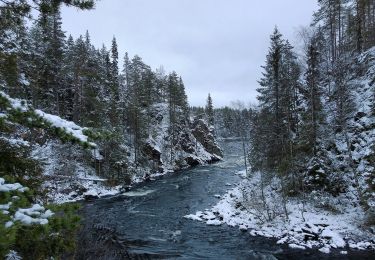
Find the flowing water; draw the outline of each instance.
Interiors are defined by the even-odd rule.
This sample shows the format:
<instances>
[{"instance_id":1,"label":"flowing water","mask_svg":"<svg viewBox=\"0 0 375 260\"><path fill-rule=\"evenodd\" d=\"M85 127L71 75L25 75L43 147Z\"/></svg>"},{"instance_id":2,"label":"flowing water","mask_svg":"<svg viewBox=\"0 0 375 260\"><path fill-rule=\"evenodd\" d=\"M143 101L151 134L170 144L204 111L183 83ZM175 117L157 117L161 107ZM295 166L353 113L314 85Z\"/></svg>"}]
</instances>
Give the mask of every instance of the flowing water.
<instances>
[{"instance_id":1,"label":"flowing water","mask_svg":"<svg viewBox=\"0 0 375 260\"><path fill-rule=\"evenodd\" d=\"M223 145L225 152L225 160L216 164L198 167L178 172L147 183L142 184L131 191L118 196L106 198L84 203L82 211L84 218L84 227L79 238L79 249L76 258L81 259L124 259L128 257L136 259L273 259L314 259L318 258L357 259L372 258L368 254L360 252L351 252L344 256L338 253L327 255L320 253L316 250L299 251L290 249L283 245L277 245L275 240L259 237L252 237L248 232L244 232L235 227L222 226L209 226L204 223L183 218L184 215L209 208L219 200L214 195L223 195L230 188L229 184L234 185L240 181L240 177L234 173L245 168L243 164L241 146L237 141L224 141Z\"/></svg>"}]
</instances>

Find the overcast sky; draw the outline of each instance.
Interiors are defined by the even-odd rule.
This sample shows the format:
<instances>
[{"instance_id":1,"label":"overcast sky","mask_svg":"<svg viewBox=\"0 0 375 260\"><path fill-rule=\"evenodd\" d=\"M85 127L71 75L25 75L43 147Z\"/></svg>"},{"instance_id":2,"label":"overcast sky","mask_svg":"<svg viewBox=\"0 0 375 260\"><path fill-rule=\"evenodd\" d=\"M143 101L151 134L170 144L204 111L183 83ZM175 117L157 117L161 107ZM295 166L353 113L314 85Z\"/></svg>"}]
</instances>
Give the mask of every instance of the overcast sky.
<instances>
[{"instance_id":1,"label":"overcast sky","mask_svg":"<svg viewBox=\"0 0 375 260\"><path fill-rule=\"evenodd\" d=\"M300 26L305 26L310 23L312 14L317 8L316 0L102 0L97 3L96 9L89 11L78 11L73 8L63 8L62 13L64 30L75 38L89 30L94 46L100 47L104 43L109 47L113 36L116 36L121 60L126 50L132 57L136 54L142 57L145 63L155 68L163 65L166 71L176 71L184 79L190 105L204 105L208 92L212 95L215 107L229 105L232 100L240 100L246 103L256 101L257 80L261 77L261 65L263 65L269 44L269 36L276 24L281 31L292 43L296 43L296 32Z\"/></svg>"}]
</instances>

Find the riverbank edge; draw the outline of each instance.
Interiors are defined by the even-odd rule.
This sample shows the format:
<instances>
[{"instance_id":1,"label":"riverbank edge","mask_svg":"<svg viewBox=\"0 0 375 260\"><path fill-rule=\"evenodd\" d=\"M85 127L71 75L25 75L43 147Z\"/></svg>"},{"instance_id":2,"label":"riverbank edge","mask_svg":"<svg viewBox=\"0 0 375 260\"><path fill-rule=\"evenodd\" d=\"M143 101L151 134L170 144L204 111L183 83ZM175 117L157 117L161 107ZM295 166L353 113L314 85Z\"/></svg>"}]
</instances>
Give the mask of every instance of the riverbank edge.
<instances>
[{"instance_id":1,"label":"riverbank edge","mask_svg":"<svg viewBox=\"0 0 375 260\"><path fill-rule=\"evenodd\" d=\"M360 231L363 239L365 233L366 239L355 241L355 237L361 237L357 234L350 234L350 231L343 237L339 232L343 230L337 230L328 225L326 227L315 225L313 219L306 220L302 223L295 223L289 226L279 221L274 222L256 223L254 216L247 209L242 206L243 201L241 187L246 178L244 170L236 173L244 179L233 188L228 190L223 196L215 195L220 201L210 209L183 216L185 218L206 223L208 225L220 225L224 224L234 227L238 227L241 231L246 232L255 237L264 237L275 240L275 243L282 245L290 249L302 252L308 250L316 251L327 255L336 254L346 255L352 252L360 251L367 252L375 256L375 237L363 230ZM350 223L342 222L343 226ZM308 240L313 238L316 240ZM293 219L288 221L293 222Z\"/></svg>"}]
</instances>

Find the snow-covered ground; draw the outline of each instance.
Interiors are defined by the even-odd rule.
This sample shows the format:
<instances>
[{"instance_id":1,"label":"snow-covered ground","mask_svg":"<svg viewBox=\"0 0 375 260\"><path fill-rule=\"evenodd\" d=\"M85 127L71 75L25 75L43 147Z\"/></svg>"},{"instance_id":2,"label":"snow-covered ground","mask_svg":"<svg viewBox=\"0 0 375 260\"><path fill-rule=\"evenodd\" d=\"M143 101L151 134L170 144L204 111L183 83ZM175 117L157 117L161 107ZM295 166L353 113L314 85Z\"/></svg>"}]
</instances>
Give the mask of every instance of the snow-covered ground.
<instances>
[{"instance_id":1,"label":"snow-covered ground","mask_svg":"<svg viewBox=\"0 0 375 260\"><path fill-rule=\"evenodd\" d=\"M186 215L185 218L204 222L209 225L217 225L226 224L230 226L237 227L241 230L250 232L252 236L261 236L278 239L277 244L287 244L292 248L302 249L317 248L322 252L329 253L332 248L342 248L342 254L346 253L345 248L375 250L375 241L374 230L368 230L364 227L361 227L363 212L361 208L349 203L343 198L338 198L334 201L337 207L337 211L332 211L316 206L320 198L303 199L290 199L284 202L288 217L285 213L283 199L275 191L278 184L274 181L269 185L264 187L263 198L260 184L261 177L259 172L246 179L243 172L236 173L243 175L244 179L235 187L222 196L218 203L210 209L205 211L199 211L194 214Z\"/></svg>"}]
</instances>

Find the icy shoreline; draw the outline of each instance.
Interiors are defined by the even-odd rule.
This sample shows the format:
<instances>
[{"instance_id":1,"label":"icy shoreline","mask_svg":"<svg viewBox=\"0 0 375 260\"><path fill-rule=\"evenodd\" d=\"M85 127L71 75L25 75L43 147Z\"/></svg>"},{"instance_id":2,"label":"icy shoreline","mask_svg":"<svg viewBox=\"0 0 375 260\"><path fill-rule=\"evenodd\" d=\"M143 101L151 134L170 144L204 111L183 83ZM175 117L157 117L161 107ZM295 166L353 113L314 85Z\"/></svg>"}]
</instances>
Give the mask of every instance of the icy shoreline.
<instances>
[{"instance_id":1,"label":"icy shoreline","mask_svg":"<svg viewBox=\"0 0 375 260\"><path fill-rule=\"evenodd\" d=\"M223 196L215 195L215 197L220 198L219 202L209 210L199 211L194 214L186 215L185 218L204 222L208 225L219 225L226 224L233 227L237 227L244 232L247 231L253 236L260 236L277 239L277 244L287 244L290 248L297 249L317 249L321 252L326 253L330 253L331 249L339 249L341 254L347 254L347 250L351 249L362 250L375 250L375 235L368 230L365 230L360 227L361 221L359 213L362 209L357 206L352 206L344 212L339 213L335 213L315 207L310 203L306 203L302 214L302 206L298 200L290 200L286 203L288 215L288 219L281 215L277 215L271 221L262 221L261 213L259 209L251 208L249 204L244 198L244 189L257 189L255 184L259 176L254 175L250 180L245 179L234 188L230 190ZM244 176L246 172L242 171L237 173ZM273 200L274 193L267 198Z\"/></svg>"},{"instance_id":2,"label":"icy shoreline","mask_svg":"<svg viewBox=\"0 0 375 260\"><path fill-rule=\"evenodd\" d=\"M137 177L133 178L131 184L125 187L126 186L118 185L112 187L102 183L106 180L105 179L101 179L95 175L84 174L83 171L73 178L77 179L76 180L76 184L80 185L80 189L75 189L68 193L61 192L61 190L68 189L66 188L71 187L72 183L69 182L65 183L67 185L59 187L60 191L56 192L49 192L49 199L54 203L60 204L67 203L72 203L87 200L119 195L129 193L135 188L139 185L148 181L153 181L158 178L160 178L168 174L173 174L179 171L173 171L169 169L165 168L163 172L153 173L146 177ZM49 189L54 183L48 182L44 186Z\"/></svg>"}]
</instances>

